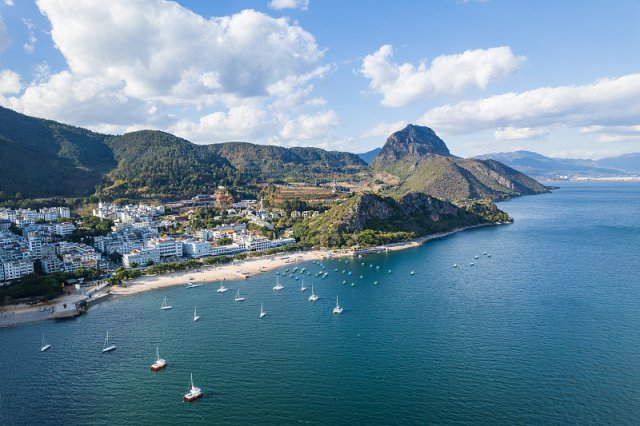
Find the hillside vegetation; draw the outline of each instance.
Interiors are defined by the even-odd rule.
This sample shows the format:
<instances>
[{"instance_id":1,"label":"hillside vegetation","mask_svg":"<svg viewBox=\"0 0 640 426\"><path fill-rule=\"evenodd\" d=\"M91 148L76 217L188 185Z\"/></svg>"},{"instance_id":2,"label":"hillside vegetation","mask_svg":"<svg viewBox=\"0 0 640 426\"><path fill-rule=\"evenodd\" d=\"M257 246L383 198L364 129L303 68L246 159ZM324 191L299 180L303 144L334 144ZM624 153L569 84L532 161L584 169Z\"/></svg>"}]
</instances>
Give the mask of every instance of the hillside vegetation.
<instances>
[{"instance_id":1,"label":"hillside vegetation","mask_svg":"<svg viewBox=\"0 0 640 426\"><path fill-rule=\"evenodd\" d=\"M304 244L311 246L320 246L334 248L358 245L365 247L412 239L421 236L490 222L482 217L445 201L439 200L422 193L412 193L399 197L384 196L379 194L361 193L352 195L346 201L315 217L309 218L294 226L294 235Z\"/></svg>"}]
</instances>

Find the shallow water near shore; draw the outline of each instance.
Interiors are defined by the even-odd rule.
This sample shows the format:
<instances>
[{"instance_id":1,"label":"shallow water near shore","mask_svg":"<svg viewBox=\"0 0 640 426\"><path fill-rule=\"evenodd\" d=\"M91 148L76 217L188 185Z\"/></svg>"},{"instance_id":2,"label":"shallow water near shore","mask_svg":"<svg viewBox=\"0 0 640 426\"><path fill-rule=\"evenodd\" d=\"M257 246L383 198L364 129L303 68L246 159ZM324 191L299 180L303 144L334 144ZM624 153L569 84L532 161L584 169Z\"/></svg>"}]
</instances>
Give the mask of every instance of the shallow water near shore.
<instances>
[{"instance_id":1,"label":"shallow water near shore","mask_svg":"<svg viewBox=\"0 0 640 426\"><path fill-rule=\"evenodd\" d=\"M172 287L102 303L77 319L0 329L0 424L235 424L477 424L638 423L640 419L640 278L638 272L640 245L640 183L562 183L555 193L511 200L500 205L516 219L513 225L467 230L410 250L324 262L325 268L310 262L297 264L313 273L305 276L306 293L290 274L280 279L286 289L274 293L275 271L259 274L245 281L227 282L228 293L216 294L217 283L191 289ZM191 404L180 401L188 386L190 372L205 397ZM169 366L158 374L149 371L157 345ZM117 349L109 354L100 353L107 329ZM337 294L345 311L338 317L331 313ZM53 347L43 354L39 350L43 331ZM320 299L314 304L308 302L312 282ZM165 295L174 309L159 310ZM259 321L260 302L269 314ZM192 323L194 305L202 319ZM246 301L233 301L237 288ZM324 280L315 274L320 271L329 273Z\"/></svg>"}]
</instances>

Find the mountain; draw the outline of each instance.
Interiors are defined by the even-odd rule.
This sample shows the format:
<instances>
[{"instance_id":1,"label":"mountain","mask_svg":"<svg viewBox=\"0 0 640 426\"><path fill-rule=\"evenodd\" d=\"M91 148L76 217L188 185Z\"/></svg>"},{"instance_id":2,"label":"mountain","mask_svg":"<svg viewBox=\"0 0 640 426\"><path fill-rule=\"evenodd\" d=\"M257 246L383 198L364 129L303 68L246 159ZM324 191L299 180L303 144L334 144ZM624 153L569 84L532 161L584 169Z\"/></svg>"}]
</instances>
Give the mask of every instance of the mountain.
<instances>
[{"instance_id":1,"label":"mountain","mask_svg":"<svg viewBox=\"0 0 640 426\"><path fill-rule=\"evenodd\" d=\"M401 193L420 192L446 200L458 200L488 198L495 200L507 199L515 196L536 194L549 191L545 187L533 179L502 163L494 160L464 159L451 155L445 143L428 127L409 125L404 129L391 135L380 152L371 165L374 172L391 174L399 179L398 189Z\"/></svg>"},{"instance_id":2,"label":"mountain","mask_svg":"<svg viewBox=\"0 0 640 426\"><path fill-rule=\"evenodd\" d=\"M410 193L400 197L394 197L368 193L358 193L353 195L344 202L315 217L309 218L294 226L294 235L304 244L311 246L320 246L333 248L353 246L357 244L364 247L411 239L422 236L480 224L492 223L485 218L445 201L439 200L422 193Z\"/></svg>"},{"instance_id":3,"label":"mountain","mask_svg":"<svg viewBox=\"0 0 640 426\"><path fill-rule=\"evenodd\" d=\"M485 160L490 159L499 161L513 168L529 175L545 179L550 179L565 176L573 176L606 177L623 175L624 173L616 167L605 162L590 160L571 159L547 157L537 153L528 151L516 151L514 152L492 153L475 157L473 158Z\"/></svg>"},{"instance_id":4,"label":"mountain","mask_svg":"<svg viewBox=\"0 0 640 426\"><path fill-rule=\"evenodd\" d=\"M627 173L636 174L636 175L640 174L640 153L632 153L630 154L626 154L614 157L604 158L596 161L599 167L603 167L620 170Z\"/></svg>"},{"instance_id":5,"label":"mountain","mask_svg":"<svg viewBox=\"0 0 640 426\"><path fill-rule=\"evenodd\" d=\"M397 175L407 174L414 165L426 158L430 158L435 156L452 157L444 141L437 136L433 130L427 127L409 124L403 129L394 133L388 138L380 151L371 163L372 168L376 170L384 170Z\"/></svg>"},{"instance_id":6,"label":"mountain","mask_svg":"<svg viewBox=\"0 0 640 426\"><path fill-rule=\"evenodd\" d=\"M0 199L17 194L21 197L36 197L58 195L74 196L90 194L101 181L104 174L116 166L116 161L112 152L104 143L106 136L83 129L58 123L53 121L34 118L0 107Z\"/></svg>"},{"instance_id":7,"label":"mountain","mask_svg":"<svg viewBox=\"0 0 640 426\"><path fill-rule=\"evenodd\" d=\"M248 177L256 178L261 177L283 178L288 177L302 177L312 175L320 177L326 174L349 172L356 172L366 169L366 163L355 154L335 151L326 151L318 148L302 147L285 148L277 146L259 145L243 142L228 142L226 143L208 145L208 149L212 152L227 160L234 168L240 171Z\"/></svg>"},{"instance_id":8,"label":"mountain","mask_svg":"<svg viewBox=\"0 0 640 426\"><path fill-rule=\"evenodd\" d=\"M271 180L329 178L355 174L367 170L367 164L354 153L326 151L316 148L287 148L235 142L207 145L198 145L164 132L146 130L115 136L95 133L88 130L51 121L31 117L0 107L0 200L9 198L67 196L87 196L95 193L110 197L152 197L185 196L211 192L219 185L235 187Z\"/></svg>"},{"instance_id":9,"label":"mountain","mask_svg":"<svg viewBox=\"0 0 640 426\"><path fill-rule=\"evenodd\" d=\"M357 154L362 160L368 164L370 164L377 155L381 150L383 148L376 148L372 150L364 153L361 153Z\"/></svg>"}]
</instances>

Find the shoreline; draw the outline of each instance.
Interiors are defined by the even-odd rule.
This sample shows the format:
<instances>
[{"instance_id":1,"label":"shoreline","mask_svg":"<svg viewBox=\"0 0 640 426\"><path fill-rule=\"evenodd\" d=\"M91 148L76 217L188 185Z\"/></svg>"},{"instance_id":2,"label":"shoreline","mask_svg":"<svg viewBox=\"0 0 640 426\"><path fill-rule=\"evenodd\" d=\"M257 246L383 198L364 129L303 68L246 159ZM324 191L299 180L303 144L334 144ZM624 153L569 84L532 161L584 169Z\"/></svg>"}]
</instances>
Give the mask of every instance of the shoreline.
<instances>
[{"instance_id":1,"label":"shoreline","mask_svg":"<svg viewBox=\"0 0 640 426\"><path fill-rule=\"evenodd\" d=\"M357 256L347 249L327 250L315 250L275 254L237 261L218 266L210 265L204 265L194 270L188 270L153 276L143 276L124 283L124 285L111 287L108 293L113 297L123 297L174 286L196 283L200 284L247 279L255 275L302 262L315 261L331 258L340 258ZM49 315L37 315L44 314L39 308L60 305L67 296L63 296L48 303L36 306L17 305L0 308L0 328L16 326L54 319ZM470 229L499 225L490 223L459 228L449 231L420 237L410 241L393 243L370 248L378 252L398 251L418 247L429 241L439 239Z\"/></svg>"}]
</instances>

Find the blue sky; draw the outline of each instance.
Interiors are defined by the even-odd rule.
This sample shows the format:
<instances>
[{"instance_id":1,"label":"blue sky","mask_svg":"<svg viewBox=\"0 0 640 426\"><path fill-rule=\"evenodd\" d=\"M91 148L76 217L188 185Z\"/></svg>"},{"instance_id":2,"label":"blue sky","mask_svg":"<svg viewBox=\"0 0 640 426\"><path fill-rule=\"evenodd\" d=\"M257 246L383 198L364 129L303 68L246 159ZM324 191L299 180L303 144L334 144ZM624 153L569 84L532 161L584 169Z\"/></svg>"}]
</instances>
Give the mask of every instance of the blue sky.
<instances>
[{"instance_id":1,"label":"blue sky","mask_svg":"<svg viewBox=\"0 0 640 426\"><path fill-rule=\"evenodd\" d=\"M634 1L511 1L507 0L361 1L308 0L205 1L117 0L84 2L80 0L0 0L0 104L18 111L110 133L120 133L145 128L165 130L199 143L239 140L288 146L311 146L360 152L382 145L389 134L410 122L432 127L457 155L468 156L489 152L527 149L554 156L593 158L640 151L640 2Z\"/></svg>"}]
</instances>

